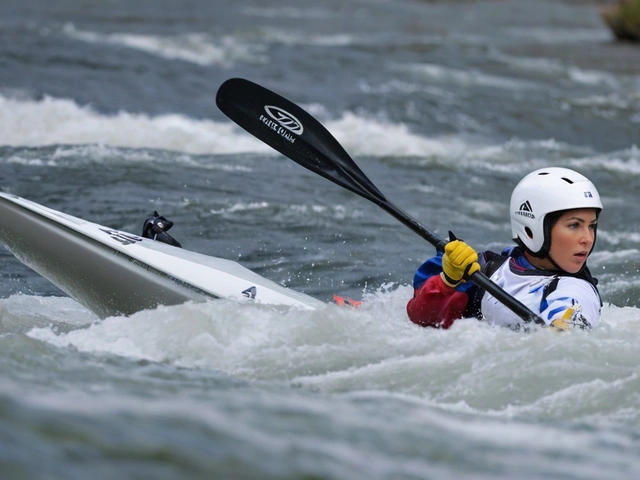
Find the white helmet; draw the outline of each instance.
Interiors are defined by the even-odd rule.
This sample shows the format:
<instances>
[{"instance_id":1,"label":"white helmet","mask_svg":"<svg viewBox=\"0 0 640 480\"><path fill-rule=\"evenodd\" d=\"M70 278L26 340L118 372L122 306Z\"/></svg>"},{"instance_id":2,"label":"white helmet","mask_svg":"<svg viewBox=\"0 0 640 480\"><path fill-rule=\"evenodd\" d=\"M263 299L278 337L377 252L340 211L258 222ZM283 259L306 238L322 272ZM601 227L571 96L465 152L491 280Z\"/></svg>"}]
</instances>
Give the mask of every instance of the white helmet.
<instances>
[{"instance_id":1,"label":"white helmet","mask_svg":"<svg viewBox=\"0 0 640 480\"><path fill-rule=\"evenodd\" d=\"M550 167L540 169L530 173L521 180L512 192L510 207L510 214L512 233L512 238L519 241L534 255L543 257L547 255L550 247L550 224L544 220L549 213L572 209L595 208L598 214L603 207L597 190L593 183L584 176L577 172L566 168Z\"/></svg>"}]
</instances>

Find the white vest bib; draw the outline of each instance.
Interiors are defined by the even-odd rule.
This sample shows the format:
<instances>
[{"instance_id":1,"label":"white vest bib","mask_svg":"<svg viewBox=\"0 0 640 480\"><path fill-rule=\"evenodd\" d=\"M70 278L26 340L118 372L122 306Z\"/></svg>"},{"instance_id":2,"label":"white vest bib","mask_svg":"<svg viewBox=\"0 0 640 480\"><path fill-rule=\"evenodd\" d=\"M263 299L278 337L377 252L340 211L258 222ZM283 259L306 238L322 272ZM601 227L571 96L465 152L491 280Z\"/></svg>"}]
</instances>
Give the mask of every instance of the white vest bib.
<instances>
[{"instance_id":1,"label":"white vest bib","mask_svg":"<svg viewBox=\"0 0 640 480\"><path fill-rule=\"evenodd\" d=\"M514 272L510 269L510 264L514 261L511 257L499 267L490 278L494 282L537 314L549 325L553 321L562 317L568 308L572 308L594 329L600 321L600 299L594 286L585 280L567 276L522 275ZM497 300L489 293L485 291L481 303L481 309L484 319L495 324L505 326L524 323L521 318ZM557 288L543 299L544 288L556 278L559 278Z\"/></svg>"}]
</instances>

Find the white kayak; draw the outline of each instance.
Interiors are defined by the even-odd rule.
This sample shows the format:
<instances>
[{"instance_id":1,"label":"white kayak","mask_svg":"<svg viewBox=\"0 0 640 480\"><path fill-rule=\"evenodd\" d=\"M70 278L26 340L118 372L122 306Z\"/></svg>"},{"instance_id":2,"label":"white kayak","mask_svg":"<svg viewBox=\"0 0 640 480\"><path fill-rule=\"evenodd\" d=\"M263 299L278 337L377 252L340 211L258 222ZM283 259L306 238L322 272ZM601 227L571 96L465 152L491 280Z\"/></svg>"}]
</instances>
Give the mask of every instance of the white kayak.
<instances>
[{"instance_id":1,"label":"white kayak","mask_svg":"<svg viewBox=\"0 0 640 480\"><path fill-rule=\"evenodd\" d=\"M52 283L101 318L117 315L128 315L160 305L175 305L190 301L201 302L211 298L234 299L239 301L299 307L305 309L320 309L327 304L302 293L291 290L263 277L233 261L205 255L93 223L43 206L17 196L0 192L0 240L17 259Z\"/></svg>"}]
</instances>

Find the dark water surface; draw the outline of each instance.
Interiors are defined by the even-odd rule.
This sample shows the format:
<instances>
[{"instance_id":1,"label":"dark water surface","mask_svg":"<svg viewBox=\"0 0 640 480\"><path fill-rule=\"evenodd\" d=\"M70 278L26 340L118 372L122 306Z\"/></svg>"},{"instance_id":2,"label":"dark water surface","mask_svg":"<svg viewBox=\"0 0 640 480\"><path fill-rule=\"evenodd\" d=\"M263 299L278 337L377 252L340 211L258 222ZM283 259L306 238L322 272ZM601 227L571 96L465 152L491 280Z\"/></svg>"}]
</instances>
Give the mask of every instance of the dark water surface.
<instances>
[{"instance_id":1,"label":"dark water surface","mask_svg":"<svg viewBox=\"0 0 640 480\"><path fill-rule=\"evenodd\" d=\"M171 232L187 249L234 260L275 281L328 302L336 292L365 302L358 311L335 306L313 313L222 301L160 308L127 317L97 318L3 250L0 255L0 468L8 478L324 478L328 479L589 478L637 478L640 471L639 287L640 211L635 202L640 182L640 49L615 42L598 16L598 2L518 1L439 2L362 0L311 2L135 1L84 2L73 0L20 2L5 0L0 5L0 183L2 189L63 212L136 234L153 209L176 222ZM283 158L230 122L215 106L216 88L231 76L251 79L298 103L326 125L379 189L393 202L442 237L450 229L480 250L509 244L508 202L512 187L531 169L552 165L577 169L595 182L604 201L596 249L589 262L605 302L601 327L592 332L518 334L466 319L444 333L411 326L404 311L413 272L434 248L374 205Z\"/></svg>"}]
</instances>

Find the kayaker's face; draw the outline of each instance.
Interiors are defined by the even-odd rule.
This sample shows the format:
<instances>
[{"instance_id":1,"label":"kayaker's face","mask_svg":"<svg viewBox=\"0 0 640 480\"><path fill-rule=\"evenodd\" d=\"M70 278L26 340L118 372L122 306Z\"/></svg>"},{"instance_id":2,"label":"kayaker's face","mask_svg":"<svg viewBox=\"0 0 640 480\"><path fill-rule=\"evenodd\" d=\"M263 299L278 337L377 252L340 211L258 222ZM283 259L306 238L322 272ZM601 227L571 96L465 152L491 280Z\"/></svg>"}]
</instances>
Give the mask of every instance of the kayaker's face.
<instances>
[{"instance_id":1,"label":"kayaker's face","mask_svg":"<svg viewBox=\"0 0 640 480\"><path fill-rule=\"evenodd\" d=\"M596 209L574 209L563 213L551 229L551 243L549 255L558 266L563 270L570 273L577 273L583 267L594 244L597 224Z\"/></svg>"}]
</instances>

